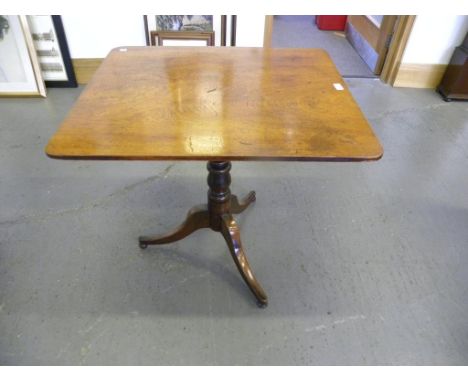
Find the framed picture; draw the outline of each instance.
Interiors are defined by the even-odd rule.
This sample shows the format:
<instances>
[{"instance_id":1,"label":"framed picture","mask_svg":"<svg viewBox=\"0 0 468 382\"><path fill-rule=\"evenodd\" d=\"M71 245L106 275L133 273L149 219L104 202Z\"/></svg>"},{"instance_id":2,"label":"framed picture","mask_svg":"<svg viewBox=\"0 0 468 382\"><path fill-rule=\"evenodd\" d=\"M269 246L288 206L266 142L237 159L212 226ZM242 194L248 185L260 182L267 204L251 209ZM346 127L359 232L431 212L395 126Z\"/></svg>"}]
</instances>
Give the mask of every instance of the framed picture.
<instances>
[{"instance_id":1,"label":"framed picture","mask_svg":"<svg viewBox=\"0 0 468 382\"><path fill-rule=\"evenodd\" d=\"M182 31L152 31L150 35L151 35L151 45L156 46L214 46L214 32L204 32Z\"/></svg>"},{"instance_id":2,"label":"framed picture","mask_svg":"<svg viewBox=\"0 0 468 382\"><path fill-rule=\"evenodd\" d=\"M209 32L213 31L213 15L156 15L155 18L156 26L156 31L184 31L205 32Z\"/></svg>"},{"instance_id":3,"label":"framed picture","mask_svg":"<svg viewBox=\"0 0 468 382\"><path fill-rule=\"evenodd\" d=\"M212 46L216 45L221 46L225 45L225 33L223 34L225 30L226 17L219 15L145 15L144 19L145 33L147 45L172 46L199 46L208 45ZM180 39L171 34L165 35L166 32L172 33L179 32ZM163 36L162 40L159 36Z\"/></svg>"},{"instance_id":4,"label":"framed picture","mask_svg":"<svg viewBox=\"0 0 468 382\"><path fill-rule=\"evenodd\" d=\"M28 21L34 43L34 45L39 61L44 80L47 87L77 87L77 83L72 65L62 21L60 16L56 15L34 15L28 17Z\"/></svg>"},{"instance_id":5,"label":"framed picture","mask_svg":"<svg viewBox=\"0 0 468 382\"><path fill-rule=\"evenodd\" d=\"M0 96L46 96L46 91L40 68L26 16L6 15L0 15Z\"/></svg>"}]
</instances>

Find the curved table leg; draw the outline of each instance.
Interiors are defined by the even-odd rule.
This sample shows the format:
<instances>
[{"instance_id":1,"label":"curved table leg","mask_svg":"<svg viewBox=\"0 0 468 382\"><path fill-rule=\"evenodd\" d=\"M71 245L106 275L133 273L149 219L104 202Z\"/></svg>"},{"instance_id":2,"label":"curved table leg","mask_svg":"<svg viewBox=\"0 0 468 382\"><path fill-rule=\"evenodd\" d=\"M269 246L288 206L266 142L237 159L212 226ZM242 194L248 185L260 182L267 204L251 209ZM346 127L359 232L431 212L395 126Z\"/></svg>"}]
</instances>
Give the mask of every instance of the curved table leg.
<instances>
[{"instance_id":1,"label":"curved table leg","mask_svg":"<svg viewBox=\"0 0 468 382\"><path fill-rule=\"evenodd\" d=\"M263 307L267 305L268 301L266 294L256 279L251 269L241 244L239 228L231 215L222 215L221 232L225 239L235 263L244 280L257 299L259 306Z\"/></svg>"},{"instance_id":2,"label":"curved table leg","mask_svg":"<svg viewBox=\"0 0 468 382\"><path fill-rule=\"evenodd\" d=\"M256 198L256 194L255 191L251 191L240 202L239 201L236 195L232 195L231 198L231 213L233 213L237 214L243 212L251 203L255 202Z\"/></svg>"},{"instance_id":3,"label":"curved table leg","mask_svg":"<svg viewBox=\"0 0 468 382\"><path fill-rule=\"evenodd\" d=\"M200 205L192 208L188 213L185 221L177 228L171 232L165 235L146 237L148 236L143 236L139 237L139 246L144 249L149 245L164 244L174 242L182 239L199 229L204 228L210 228L208 209L206 205Z\"/></svg>"}]
</instances>

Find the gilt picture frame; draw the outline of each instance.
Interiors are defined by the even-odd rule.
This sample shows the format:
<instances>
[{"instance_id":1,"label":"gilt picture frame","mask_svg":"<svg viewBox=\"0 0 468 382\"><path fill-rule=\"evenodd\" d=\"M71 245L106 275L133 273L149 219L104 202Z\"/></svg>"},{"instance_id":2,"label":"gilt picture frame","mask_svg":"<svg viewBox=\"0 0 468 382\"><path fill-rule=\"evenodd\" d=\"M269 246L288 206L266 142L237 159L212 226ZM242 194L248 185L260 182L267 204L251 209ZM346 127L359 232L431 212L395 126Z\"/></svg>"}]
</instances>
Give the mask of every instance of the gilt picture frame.
<instances>
[{"instance_id":1,"label":"gilt picture frame","mask_svg":"<svg viewBox=\"0 0 468 382\"><path fill-rule=\"evenodd\" d=\"M160 46L200 46L204 45L213 46L225 46L225 33L223 34L226 28L226 17L221 15L144 15L143 19L146 43L147 47L153 45ZM165 35L166 32L179 32L182 37L179 41L171 35ZM162 34L162 44L157 44L158 39L155 33ZM213 33L209 36L204 33ZM155 37L153 40L151 34Z\"/></svg>"},{"instance_id":2,"label":"gilt picture frame","mask_svg":"<svg viewBox=\"0 0 468 382\"><path fill-rule=\"evenodd\" d=\"M174 31L152 31L150 35L151 35L151 45L156 46L214 46L214 32L208 32Z\"/></svg>"}]
</instances>

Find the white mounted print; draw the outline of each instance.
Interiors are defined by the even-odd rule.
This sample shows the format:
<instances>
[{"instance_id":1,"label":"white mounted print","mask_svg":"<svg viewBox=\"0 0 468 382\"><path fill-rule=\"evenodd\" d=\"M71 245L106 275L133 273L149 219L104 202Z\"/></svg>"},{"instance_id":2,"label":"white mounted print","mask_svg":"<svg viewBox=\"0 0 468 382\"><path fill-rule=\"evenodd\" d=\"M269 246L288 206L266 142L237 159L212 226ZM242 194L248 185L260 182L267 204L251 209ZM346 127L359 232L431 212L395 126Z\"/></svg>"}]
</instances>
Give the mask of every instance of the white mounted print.
<instances>
[{"instance_id":1,"label":"white mounted print","mask_svg":"<svg viewBox=\"0 0 468 382\"><path fill-rule=\"evenodd\" d=\"M7 15L0 15L0 96L46 96L45 87L36 53L34 47L27 20L25 16Z\"/></svg>"}]
</instances>

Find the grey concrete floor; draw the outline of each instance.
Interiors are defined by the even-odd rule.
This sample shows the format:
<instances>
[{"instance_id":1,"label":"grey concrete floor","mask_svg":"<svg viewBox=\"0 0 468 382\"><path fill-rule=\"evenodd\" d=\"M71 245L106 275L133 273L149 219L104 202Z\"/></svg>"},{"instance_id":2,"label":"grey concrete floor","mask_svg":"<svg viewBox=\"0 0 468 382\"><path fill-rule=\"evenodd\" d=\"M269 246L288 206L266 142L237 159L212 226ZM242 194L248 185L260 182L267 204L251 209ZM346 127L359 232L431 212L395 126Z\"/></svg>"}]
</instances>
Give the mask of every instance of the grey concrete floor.
<instances>
[{"instance_id":1,"label":"grey concrete floor","mask_svg":"<svg viewBox=\"0 0 468 382\"><path fill-rule=\"evenodd\" d=\"M318 29L315 22L315 16L311 15L291 15L287 16L274 16L272 39L272 46L280 48L321 48L327 50L342 76L353 77L374 78L376 77L367 65L344 36L344 32L327 31Z\"/></svg>"},{"instance_id":2,"label":"grey concrete floor","mask_svg":"<svg viewBox=\"0 0 468 382\"><path fill-rule=\"evenodd\" d=\"M233 163L233 192L241 195L255 188L258 202L238 218L250 263L271 299L268 309L258 309L235 267L221 236L211 231L200 231L179 243L140 250L136 243L139 234L161 232L179 223L190 206L204 201L207 187L204 162L135 162L63 161L46 158L43 151L48 140L79 94L81 89L50 89L48 99L0 99L0 364L87 364L277 364L281 365L318 364L468 364L468 134L467 103L445 103L431 90L392 89L376 80L352 79L347 82L385 148L384 158L373 163L299 163L259 162Z\"/></svg>"}]
</instances>

